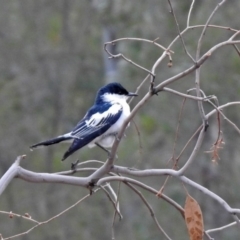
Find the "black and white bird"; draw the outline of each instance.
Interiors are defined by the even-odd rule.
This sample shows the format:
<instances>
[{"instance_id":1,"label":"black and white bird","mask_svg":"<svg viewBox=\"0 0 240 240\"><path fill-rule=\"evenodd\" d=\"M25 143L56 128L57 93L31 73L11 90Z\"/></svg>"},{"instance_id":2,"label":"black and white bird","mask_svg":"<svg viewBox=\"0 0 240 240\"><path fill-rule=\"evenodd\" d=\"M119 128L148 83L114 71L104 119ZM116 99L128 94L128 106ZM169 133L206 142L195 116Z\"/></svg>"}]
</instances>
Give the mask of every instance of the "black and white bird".
<instances>
[{"instance_id":1,"label":"black and white bird","mask_svg":"<svg viewBox=\"0 0 240 240\"><path fill-rule=\"evenodd\" d=\"M86 145L91 148L97 146L103 149L108 152L107 148L111 148L116 136L121 128L125 120L130 114L130 108L127 102L127 99L132 96L137 96L137 94L128 91L120 84L115 82L106 85L99 90L96 97L94 105L89 109L84 117L78 123L72 131L68 133L59 136L55 138L38 143L31 146L30 149L32 149L41 146L46 146L59 143L63 141L67 141L72 140L72 143L69 148L65 153L62 159L62 161L64 160L76 151L80 149Z\"/></svg>"}]
</instances>

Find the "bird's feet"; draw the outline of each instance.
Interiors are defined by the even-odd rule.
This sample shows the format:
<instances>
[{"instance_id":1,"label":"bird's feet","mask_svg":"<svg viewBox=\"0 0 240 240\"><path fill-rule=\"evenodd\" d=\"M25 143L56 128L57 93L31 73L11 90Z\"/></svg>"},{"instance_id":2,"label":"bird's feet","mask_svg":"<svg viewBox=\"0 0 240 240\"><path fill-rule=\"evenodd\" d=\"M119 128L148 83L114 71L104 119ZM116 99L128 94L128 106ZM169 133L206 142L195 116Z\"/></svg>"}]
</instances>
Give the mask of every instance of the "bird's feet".
<instances>
[{"instance_id":1,"label":"bird's feet","mask_svg":"<svg viewBox=\"0 0 240 240\"><path fill-rule=\"evenodd\" d=\"M75 162L71 163L71 167L72 173L73 175L76 171L77 169L77 166L80 160L76 160Z\"/></svg>"}]
</instances>

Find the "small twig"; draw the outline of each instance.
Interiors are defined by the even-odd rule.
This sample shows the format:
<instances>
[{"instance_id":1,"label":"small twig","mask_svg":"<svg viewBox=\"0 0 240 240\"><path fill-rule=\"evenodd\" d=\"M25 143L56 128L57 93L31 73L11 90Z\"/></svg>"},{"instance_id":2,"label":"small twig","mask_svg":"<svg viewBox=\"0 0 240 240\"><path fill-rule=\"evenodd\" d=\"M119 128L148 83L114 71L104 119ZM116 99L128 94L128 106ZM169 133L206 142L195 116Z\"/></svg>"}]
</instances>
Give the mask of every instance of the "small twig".
<instances>
[{"instance_id":1,"label":"small twig","mask_svg":"<svg viewBox=\"0 0 240 240\"><path fill-rule=\"evenodd\" d=\"M115 206L116 206L113 217L112 222L112 240L116 239L115 238L114 229L114 225L116 216L117 210L119 211L119 207L118 209L119 204L119 199L121 184L121 182L119 182L118 185L118 191L117 193ZM123 219L122 214L120 219L119 217L120 221L121 220Z\"/></svg>"},{"instance_id":2,"label":"small twig","mask_svg":"<svg viewBox=\"0 0 240 240\"><path fill-rule=\"evenodd\" d=\"M221 227L212 229L206 230L206 233L210 233L224 230L225 229L236 225L238 223L236 222L232 222L232 223L225 225Z\"/></svg>"},{"instance_id":3,"label":"small twig","mask_svg":"<svg viewBox=\"0 0 240 240\"><path fill-rule=\"evenodd\" d=\"M176 145L179 133L180 124L182 116L183 108L185 104L186 100L186 98L184 98L182 102L181 108L179 113L178 118L177 126L175 136L173 147L173 150L172 159L175 160L175 155ZM177 161L176 159L176 163L177 165Z\"/></svg>"},{"instance_id":4,"label":"small twig","mask_svg":"<svg viewBox=\"0 0 240 240\"><path fill-rule=\"evenodd\" d=\"M26 213L23 215L17 214L12 212L0 211L0 214L4 214L10 216L11 218L13 217L17 217L22 218L29 221L39 224L39 221L38 221L34 219L27 213Z\"/></svg>"},{"instance_id":5,"label":"small twig","mask_svg":"<svg viewBox=\"0 0 240 240\"><path fill-rule=\"evenodd\" d=\"M181 175L186 171L189 166L194 160L195 159L200 147L202 144L205 134L206 134L205 127L202 127L202 128L199 134L197 141L191 154L184 165L179 169L178 173Z\"/></svg>"},{"instance_id":6,"label":"small twig","mask_svg":"<svg viewBox=\"0 0 240 240\"><path fill-rule=\"evenodd\" d=\"M119 216L120 221L123 217L119 210L118 209L116 204L118 203L114 201L107 190L105 188L108 184L105 186L100 186L100 187L104 192L114 207L115 211L115 214L116 212Z\"/></svg>"},{"instance_id":7,"label":"small twig","mask_svg":"<svg viewBox=\"0 0 240 240\"><path fill-rule=\"evenodd\" d=\"M169 161L173 160L172 161L174 162L172 168L172 169L176 169L177 167L178 162L179 158L177 159L175 159L175 154L177 139L178 139L179 129L181 119L183 108L185 104L186 98L184 98L182 104L181 108L179 113L177 126L175 136L173 147L173 151L171 159ZM167 183L170 176L167 176L164 182L157 195L158 197L162 194Z\"/></svg>"},{"instance_id":8,"label":"small twig","mask_svg":"<svg viewBox=\"0 0 240 240\"><path fill-rule=\"evenodd\" d=\"M64 171L51 173L49 174L56 175L72 175L78 172L93 172L97 170L99 168L93 167L89 167L87 168L78 168L74 169L74 172L71 170Z\"/></svg>"},{"instance_id":9,"label":"small twig","mask_svg":"<svg viewBox=\"0 0 240 240\"><path fill-rule=\"evenodd\" d=\"M120 58L120 57L122 58L131 64L147 72L154 77L155 77L155 74L153 73L149 70L129 59L126 57L121 53L117 54L113 54L108 50L107 45L112 44L113 44L118 41L126 40L145 41L147 41L143 39L131 38L121 38L123 39L118 39L110 42L106 42L104 45L104 49L108 54L110 57L108 58ZM158 46L162 46L160 45L155 43L155 42L151 42ZM165 51L169 51L168 50L164 48ZM169 52L168 53L169 55Z\"/></svg>"},{"instance_id":10,"label":"small twig","mask_svg":"<svg viewBox=\"0 0 240 240\"><path fill-rule=\"evenodd\" d=\"M140 90L145 83L148 79L150 76L150 74L148 74L144 79L138 86L136 89L135 93L137 93L135 94L139 93ZM131 97L128 102L130 104L134 98L135 97Z\"/></svg>"},{"instance_id":11,"label":"small twig","mask_svg":"<svg viewBox=\"0 0 240 240\"><path fill-rule=\"evenodd\" d=\"M137 132L139 143L139 151L141 157L142 154L142 148L143 150L141 139L141 135L139 130L134 120L132 121L134 125Z\"/></svg>"},{"instance_id":12,"label":"small twig","mask_svg":"<svg viewBox=\"0 0 240 240\"><path fill-rule=\"evenodd\" d=\"M217 4L217 5L213 11L210 15L206 22L206 23L203 29L199 39L198 41L196 55L196 60L198 61L200 57L200 52L202 44L203 38L207 29L207 27L209 24L212 18L218 9L226 0L222 0L221 2ZM207 123L207 119L204 110L202 102L198 102L198 104L200 115L202 119L204 126L204 127L206 131ZM196 75L195 79L196 91L198 97L200 97L200 68L196 69ZM236 34L235 32L234 36Z\"/></svg>"},{"instance_id":13,"label":"small twig","mask_svg":"<svg viewBox=\"0 0 240 240\"><path fill-rule=\"evenodd\" d=\"M2 238L2 240L7 240L15 238L21 236L26 235L33 230L38 227L42 225L46 224L62 215L68 211L76 206L84 200L91 196L92 195L88 194L86 196L82 198L72 205L66 209L56 215L45 221L39 222L34 226L26 231L12 236L6 238ZM98 188L93 191L95 193L101 188Z\"/></svg>"},{"instance_id":14,"label":"small twig","mask_svg":"<svg viewBox=\"0 0 240 240\"><path fill-rule=\"evenodd\" d=\"M239 135L240 133L240 128L233 122L227 117L225 116L227 115L223 114L224 113L220 111L220 113L223 117L225 121L226 120L229 124L233 126L233 127L238 133Z\"/></svg>"},{"instance_id":15,"label":"small twig","mask_svg":"<svg viewBox=\"0 0 240 240\"><path fill-rule=\"evenodd\" d=\"M237 52L240 57L240 51L236 45L234 43L233 46Z\"/></svg>"},{"instance_id":16,"label":"small twig","mask_svg":"<svg viewBox=\"0 0 240 240\"><path fill-rule=\"evenodd\" d=\"M221 145L224 144L222 137L221 124L220 111L217 111L217 115L218 131L218 135L216 140L212 147L212 149L213 150L209 151L213 153L212 158L212 159L214 162L218 159L219 159L218 153L218 149L221 148ZM216 107L214 108L217 110L218 110L219 104L217 97L215 97L213 98L217 104L217 106L216 106L210 101L211 100L206 98L206 95L202 89L200 89L201 92L204 98L205 96L206 100L206 101Z\"/></svg>"},{"instance_id":17,"label":"small twig","mask_svg":"<svg viewBox=\"0 0 240 240\"><path fill-rule=\"evenodd\" d=\"M213 11L210 15L206 22L206 23L203 29L199 39L198 41L197 50L196 56L196 60L198 60L200 56L200 51L202 43L203 37L205 34L207 28L212 18L216 12L219 8L220 7L223 5L226 0L222 0L221 2L217 4L217 5Z\"/></svg>"},{"instance_id":18,"label":"small twig","mask_svg":"<svg viewBox=\"0 0 240 240\"><path fill-rule=\"evenodd\" d=\"M155 92L161 91L163 88L172 83L173 83L178 80L191 73L201 66L213 53L214 52L221 47L228 45L239 44L240 42L240 40L232 41L227 40L218 44L217 44L207 51L197 62L197 63L185 70L165 80L155 87ZM151 71L155 72L155 69L158 65L163 59L166 55L164 52L163 55L155 62L154 66L154 70ZM151 95L147 98L149 98L153 95ZM145 98L144 101L145 102L146 102Z\"/></svg>"},{"instance_id":19,"label":"small twig","mask_svg":"<svg viewBox=\"0 0 240 240\"><path fill-rule=\"evenodd\" d=\"M122 53L116 54L115 55L111 53L107 50L107 47L106 49L107 53L111 56L108 58L120 58L120 57L122 58L131 64L145 71L150 74L150 75L155 76L151 71L143 67L131 60L124 56Z\"/></svg>"},{"instance_id":20,"label":"small twig","mask_svg":"<svg viewBox=\"0 0 240 240\"><path fill-rule=\"evenodd\" d=\"M183 148L180 153L177 157L176 160L180 161L179 160L180 158L183 153L186 149L187 147L196 135L201 129L202 128L202 124L194 133L189 139Z\"/></svg>"},{"instance_id":21,"label":"small twig","mask_svg":"<svg viewBox=\"0 0 240 240\"><path fill-rule=\"evenodd\" d=\"M172 6L171 1L172 0L168 0L169 5L171 10L171 12L174 18L175 22L175 23L177 27L178 34L181 40L182 44L183 47L185 52L195 64L196 62L189 52L188 52L183 38L181 33L177 19Z\"/></svg>"},{"instance_id":22,"label":"small twig","mask_svg":"<svg viewBox=\"0 0 240 240\"><path fill-rule=\"evenodd\" d=\"M206 101L206 98L199 97L187 94L185 94L181 92L179 92L170 88L164 87L163 87L162 91L164 91L172 93L185 98L194 100L199 101ZM212 96L208 96L207 99L212 98Z\"/></svg>"},{"instance_id":23,"label":"small twig","mask_svg":"<svg viewBox=\"0 0 240 240\"><path fill-rule=\"evenodd\" d=\"M236 35L239 35L240 34L240 30L239 29L236 33L235 32L231 38L229 38L229 41L233 41L234 38L238 36ZM225 1L226 1L227 0L225 0Z\"/></svg>"},{"instance_id":24,"label":"small twig","mask_svg":"<svg viewBox=\"0 0 240 240\"><path fill-rule=\"evenodd\" d=\"M118 173L128 174L134 176L142 177L151 176L170 175L175 177L185 183L200 191L216 201L230 214L240 227L240 221L236 213L240 214L240 209L232 208L230 206L225 200L218 195L211 191L207 188L199 184L184 176L180 170L177 171L169 169L159 169L139 170L131 171L127 168L118 168ZM143 183L131 178L127 177L114 176L112 177L106 177L99 180L98 185L102 184L106 182L117 181L128 182L148 190L148 187L144 184Z\"/></svg>"},{"instance_id":25,"label":"small twig","mask_svg":"<svg viewBox=\"0 0 240 240\"><path fill-rule=\"evenodd\" d=\"M192 2L190 6L189 13L188 11L187 24L187 29L190 25L190 19L193 8L195 1L196 0L192 0Z\"/></svg>"},{"instance_id":26,"label":"small twig","mask_svg":"<svg viewBox=\"0 0 240 240\"><path fill-rule=\"evenodd\" d=\"M213 238L205 231L204 230L204 235L210 240L214 240L214 238Z\"/></svg>"},{"instance_id":27,"label":"small twig","mask_svg":"<svg viewBox=\"0 0 240 240\"><path fill-rule=\"evenodd\" d=\"M146 199L139 190L138 190L133 186L127 182L124 183L135 192L140 198L141 199L148 209L150 213L150 214L158 228L160 232L162 232L167 239L170 240L171 240L171 239L164 230L159 223L151 206L147 201Z\"/></svg>"},{"instance_id":28,"label":"small twig","mask_svg":"<svg viewBox=\"0 0 240 240\"><path fill-rule=\"evenodd\" d=\"M211 102L209 98L207 101L207 102L212 105L215 109L217 113L218 114L222 115L222 116L224 119L225 120L231 125L233 126L236 131L240 134L240 130L235 123L234 123L220 110L219 109L219 105L215 105L212 101ZM218 135L221 135L220 131L219 133L218 131Z\"/></svg>"},{"instance_id":29,"label":"small twig","mask_svg":"<svg viewBox=\"0 0 240 240\"><path fill-rule=\"evenodd\" d=\"M120 181L124 183L128 182L140 187L156 195L158 192L157 190L141 182L134 179L129 178L120 176L112 176L114 177L110 178L109 177L110 181ZM164 194L161 195L161 199L162 199L171 205L177 210L178 210L183 217L184 217L184 209L176 202L175 201ZM129 174L130 171L132 173L128 168L118 166L114 166L112 170L114 170L112 171L118 173L122 172L124 174ZM98 181L97 185L101 185L107 178L108 177L104 178L103 178ZM175 172L177 171L171 170L169 171L173 172L171 171ZM133 173L136 173L135 170Z\"/></svg>"},{"instance_id":30,"label":"small twig","mask_svg":"<svg viewBox=\"0 0 240 240\"><path fill-rule=\"evenodd\" d=\"M229 31L237 32L240 30L232 28L231 28L227 26L212 25L210 24L206 27L208 28L212 28L223 29ZM195 26L190 26L184 29L181 33L181 35L185 34L187 31L192 29L199 28L203 28L207 25L193 25ZM169 48L173 46L174 43L178 40L180 36L178 36L180 35L176 36L174 40L172 41L168 47L169 47Z\"/></svg>"},{"instance_id":31,"label":"small twig","mask_svg":"<svg viewBox=\"0 0 240 240\"><path fill-rule=\"evenodd\" d=\"M96 160L86 160L88 161L81 162L77 164L78 167L84 165L91 163L105 164L104 163L104 161Z\"/></svg>"},{"instance_id":32,"label":"small twig","mask_svg":"<svg viewBox=\"0 0 240 240\"><path fill-rule=\"evenodd\" d=\"M132 41L139 41L144 42L151 43L157 46L163 50L168 52L170 53L174 53L173 51L164 47L158 43L156 42L159 38L159 37L153 40L150 40L142 38L121 38L108 42L105 43L105 45L114 44L117 42L122 41L127 41L125 40Z\"/></svg>"}]
</instances>

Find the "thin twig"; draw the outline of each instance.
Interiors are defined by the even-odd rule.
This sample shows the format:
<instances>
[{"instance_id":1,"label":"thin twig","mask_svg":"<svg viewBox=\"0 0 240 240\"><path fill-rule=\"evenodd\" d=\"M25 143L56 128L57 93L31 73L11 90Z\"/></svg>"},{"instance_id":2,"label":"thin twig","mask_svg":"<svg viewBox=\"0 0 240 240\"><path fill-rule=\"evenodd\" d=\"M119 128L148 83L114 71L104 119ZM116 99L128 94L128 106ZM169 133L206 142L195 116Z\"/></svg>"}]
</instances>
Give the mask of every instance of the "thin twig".
<instances>
[{"instance_id":1,"label":"thin twig","mask_svg":"<svg viewBox=\"0 0 240 240\"><path fill-rule=\"evenodd\" d=\"M218 195L211 191L207 188L201 185L182 175L181 171L177 171L169 169L159 169L143 170L139 170L131 171L127 168L119 168L118 166L118 173L128 174L134 176L139 176L143 177L150 176L169 175L173 176L196 189L200 190L200 191L216 201L230 214L240 227L240 221L236 213L240 214L240 209L232 208L230 206L225 200ZM145 184L129 177L114 176L112 177L106 177L99 180L98 185L100 185L106 182L117 181L128 182L143 188L146 189L146 188Z\"/></svg>"},{"instance_id":2,"label":"thin twig","mask_svg":"<svg viewBox=\"0 0 240 240\"><path fill-rule=\"evenodd\" d=\"M171 239L164 230L159 223L151 206L146 199L139 190L138 190L133 186L127 182L124 183L135 192L141 199L148 209L150 213L150 214L158 228L160 232L162 232L165 237L169 240L171 240Z\"/></svg>"},{"instance_id":3,"label":"thin twig","mask_svg":"<svg viewBox=\"0 0 240 240\"><path fill-rule=\"evenodd\" d=\"M190 25L190 19L193 8L195 1L196 0L192 0L192 2L190 6L189 13L188 11L187 24L187 29Z\"/></svg>"},{"instance_id":4,"label":"thin twig","mask_svg":"<svg viewBox=\"0 0 240 240\"><path fill-rule=\"evenodd\" d=\"M236 225L238 223L236 222L232 222L232 223L225 225L221 227L212 229L206 230L206 233L218 232L219 231L225 230L225 229Z\"/></svg>"},{"instance_id":5,"label":"thin twig","mask_svg":"<svg viewBox=\"0 0 240 240\"><path fill-rule=\"evenodd\" d=\"M148 79L150 76L150 74L148 74L144 79L138 86L136 89L135 93L138 94L142 87ZM130 104L134 98L135 97L131 97L128 102Z\"/></svg>"},{"instance_id":6,"label":"thin twig","mask_svg":"<svg viewBox=\"0 0 240 240\"><path fill-rule=\"evenodd\" d=\"M163 50L168 52L170 53L174 53L173 51L164 47L158 43L156 42L159 38L154 39L156 40L150 40L142 38L121 38L108 42L104 43L107 45L114 44L117 42L122 41L139 41L144 42L151 43L157 46Z\"/></svg>"},{"instance_id":7,"label":"thin twig","mask_svg":"<svg viewBox=\"0 0 240 240\"><path fill-rule=\"evenodd\" d=\"M121 184L121 182L119 182L118 185L118 190L116 198L116 202L115 204L116 208L113 215L112 224L112 240L116 239L115 238L114 229L114 225L116 216L117 210L119 211L118 207L117 207L119 204L119 199ZM120 221L123 217L121 215Z\"/></svg>"},{"instance_id":8,"label":"thin twig","mask_svg":"<svg viewBox=\"0 0 240 240\"><path fill-rule=\"evenodd\" d=\"M238 36L236 35L239 35L240 34L240 30L239 30L234 34L233 35L229 40L229 41L233 41L234 38ZM226 1L227 0L225 0L225 1Z\"/></svg>"},{"instance_id":9,"label":"thin twig","mask_svg":"<svg viewBox=\"0 0 240 240\"><path fill-rule=\"evenodd\" d=\"M210 96L206 97L206 98L200 97L195 96L187 94L185 94L181 92L179 92L170 88L164 87L163 87L162 91L164 91L175 94L176 95L189 99L195 100L198 101L206 101L206 99L207 97L207 99L212 98L212 96Z\"/></svg>"},{"instance_id":10,"label":"thin twig","mask_svg":"<svg viewBox=\"0 0 240 240\"><path fill-rule=\"evenodd\" d=\"M139 143L139 151L140 157L142 155L142 151L143 147L142 148L141 136L140 132L134 120L132 121L134 125L137 132Z\"/></svg>"},{"instance_id":11,"label":"thin twig","mask_svg":"<svg viewBox=\"0 0 240 240\"><path fill-rule=\"evenodd\" d=\"M171 10L171 12L174 18L175 22L175 23L177 27L178 34L182 43L182 45L186 54L187 54L194 63L196 62L189 52L188 52L183 38L181 33L177 19L172 6L171 1L172 0L168 0L169 5Z\"/></svg>"},{"instance_id":12,"label":"thin twig","mask_svg":"<svg viewBox=\"0 0 240 240\"><path fill-rule=\"evenodd\" d=\"M46 224L55 219L59 217L68 211L76 206L84 200L91 196L92 195L88 194L82 198L72 205L66 209L56 215L45 221L40 222L31 228L24 232L5 238L2 238L2 240L7 240L15 238L21 236L26 235L33 230L38 227L42 225ZM95 193L101 188L98 188L93 191Z\"/></svg>"},{"instance_id":13,"label":"thin twig","mask_svg":"<svg viewBox=\"0 0 240 240\"><path fill-rule=\"evenodd\" d=\"M140 187L156 195L158 192L157 190L141 182L134 179L128 178L121 176L113 176L110 178L110 181L122 181L123 183L128 182ZM161 198L167 202L179 211L182 216L184 217L184 209L177 203L174 200L163 194L162 193ZM127 174L129 174L129 172L132 172L129 168L122 167L118 166L115 165L113 168L113 172ZM102 184L108 178L106 177L101 179L97 182L97 185ZM176 173L176 171L172 170L166 170L167 172ZM136 173L136 171L132 171L134 172L132 173ZM166 173L165 175L167 175Z\"/></svg>"},{"instance_id":14,"label":"thin twig","mask_svg":"<svg viewBox=\"0 0 240 240\"><path fill-rule=\"evenodd\" d=\"M107 53L111 56L108 58L120 58L120 57L122 58L131 64L145 71L151 75L155 77L155 76L151 71L136 63L130 59L129 59L122 54L123 53L115 54L115 55L111 53L106 49Z\"/></svg>"},{"instance_id":15,"label":"thin twig","mask_svg":"<svg viewBox=\"0 0 240 240\"><path fill-rule=\"evenodd\" d=\"M240 51L236 45L234 43L233 45L239 56L240 56Z\"/></svg>"},{"instance_id":16,"label":"thin twig","mask_svg":"<svg viewBox=\"0 0 240 240\"><path fill-rule=\"evenodd\" d=\"M177 160L179 161L180 158L186 149L187 147L193 139L201 129L202 128L202 124L194 133L189 139L181 151L176 159Z\"/></svg>"},{"instance_id":17,"label":"thin twig","mask_svg":"<svg viewBox=\"0 0 240 240\"><path fill-rule=\"evenodd\" d=\"M177 126L175 136L174 142L173 149L172 159L175 160L175 155L176 145L179 133L180 124L182 116L183 108L185 104L186 100L186 98L184 98L182 102L181 108L179 113L178 118ZM177 161L176 162L177 164Z\"/></svg>"},{"instance_id":18,"label":"thin twig","mask_svg":"<svg viewBox=\"0 0 240 240\"><path fill-rule=\"evenodd\" d=\"M196 157L199 150L202 144L204 137L206 133L205 129L205 125L201 130L198 137L197 141L191 154L184 165L179 169L178 173L181 175L183 174L192 163Z\"/></svg>"},{"instance_id":19,"label":"thin twig","mask_svg":"<svg viewBox=\"0 0 240 240\"><path fill-rule=\"evenodd\" d=\"M179 131L180 122L182 114L183 108L185 104L186 98L184 98L182 104L181 108L179 113L177 126L175 136L173 147L172 156L170 160L168 161L171 161L171 159L174 163L172 167L172 169L176 169L177 165L179 159L175 159L175 155L176 145L178 137ZM170 176L167 176L164 182L157 195L158 197L162 194Z\"/></svg>"},{"instance_id":20,"label":"thin twig","mask_svg":"<svg viewBox=\"0 0 240 240\"><path fill-rule=\"evenodd\" d=\"M0 211L0 214L5 214L9 216L11 216L11 218L15 217L22 218L24 219L38 224L40 222L34 219L27 213L26 213L23 215L18 214L11 212L4 211Z\"/></svg>"},{"instance_id":21,"label":"thin twig","mask_svg":"<svg viewBox=\"0 0 240 240\"><path fill-rule=\"evenodd\" d=\"M117 208L117 207L116 203L118 203L114 201L107 190L104 188L107 186L99 186L104 192L114 207L115 211L115 214L116 212L119 216L120 221L122 218L123 218L121 213L120 212Z\"/></svg>"},{"instance_id":22,"label":"thin twig","mask_svg":"<svg viewBox=\"0 0 240 240\"><path fill-rule=\"evenodd\" d=\"M206 101L211 104L217 111L217 114L219 114L223 116L224 120L225 120L231 125L232 125L235 130L240 134L240 128L238 128L238 126L227 117L223 112L219 110L219 106L217 106L212 102L210 100Z\"/></svg>"},{"instance_id":23,"label":"thin twig","mask_svg":"<svg viewBox=\"0 0 240 240\"><path fill-rule=\"evenodd\" d=\"M208 26L212 18L216 12L219 8L226 0L222 0L221 2L217 4L217 5L213 11L210 15L206 22L204 27L199 38L197 46L196 57L196 61L198 61L200 57L200 52L202 44L203 39L203 35L204 36ZM207 121L207 120L203 106L202 102L199 101L198 104L200 115L206 132L208 124ZM196 68L195 83L197 96L200 97L200 68L198 68L197 70Z\"/></svg>"},{"instance_id":24,"label":"thin twig","mask_svg":"<svg viewBox=\"0 0 240 240\"><path fill-rule=\"evenodd\" d=\"M216 12L219 8L220 7L223 5L226 0L222 0L221 2L217 4L217 5L213 11L210 15L206 22L201 34L199 40L198 39L197 51L196 56L196 60L198 60L200 56L200 51L202 43L203 37L205 34L207 28L209 24L209 23Z\"/></svg>"}]
</instances>

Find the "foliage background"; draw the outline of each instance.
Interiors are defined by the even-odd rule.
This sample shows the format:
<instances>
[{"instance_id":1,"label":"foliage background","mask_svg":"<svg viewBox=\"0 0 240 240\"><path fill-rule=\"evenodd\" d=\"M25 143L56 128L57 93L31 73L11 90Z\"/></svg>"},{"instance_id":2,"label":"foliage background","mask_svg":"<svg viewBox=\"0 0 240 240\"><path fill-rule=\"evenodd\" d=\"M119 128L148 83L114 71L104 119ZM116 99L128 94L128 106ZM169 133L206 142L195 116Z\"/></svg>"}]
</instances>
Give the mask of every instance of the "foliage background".
<instances>
[{"instance_id":1,"label":"foliage background","mask_svg":"<svg viewBox=\"0 0 240 240\"><path fill-rule=\"evenodd\" d=\"M2 0L0 11L0 132L1 176L19 154L27 154L27 159L22 162L24 168L40 172L53 172L69 169L70 165L76 158L105 160L106 156L98 149L91 150L84 148L65 162L60 161L62 155L68 146L60 145L29 152L29 145L70 130L84 114L93 102L97 88L112 80L119 81L132 92L147 74L122 60L115 61L115 65L109 67L109 62L104 55L103 43L110 33L114 38L127 37L138 37L153 40L159 37L158 42L166 47L178 33L166 2L151 0L78 1L74 0L49 1L25 0ZM161 93L142 108L135 120L141 134L142 152L140 148L138 136L133 124L127 131L127 136L119 147L117 164L140 168L166 168L171 157L177 122L182 99L169 93ZM187 172L187 176L220 195L232 206L239 207L240 195L238 190L240 179L239 136L228 124L222 123L225 146L221 151L219 164L212 164L210 155L203 152L209 150L216 139L217 133L216 117L212 117L207 137L196 161ZM48 225L40 227L21 239L110 239L112 219L114 209L105 195L100 191L91 198ZM38 220L44 220L65 209L87 193L85 189L70 186L43 184L32 184L16 179L1 196L0 202L1 210L12 211L22 214L26 212ZM239 71L239 57L233 47L227 46L216 52L202 68L201 75L202 89L207 93L217 95L220 104L239 100L240 90ZM146 208L134 193L122 186L120 196L121 208L124 219L115 223L116 239L159 239L159 233ZM183 220L178 212L163 201L143 192L153 207L161 225L173 239L187 239L187 231ZM140 42L122 42L116 46L116 51L120 52L149 69L162 52L152 45ZM225 213L219 205L199 192L189 188L190 193L197 199L202 208L206 229L220 226L231 222L231 216ZM177 149L178 154L200 123L196 101L187 100L184 110ZM166 61L158 68L156 82L160 82L190 66L191 62L184 52L179 41L173 48L173 67L168 69ZM211 23L239 28L239 18L240 2L236 0L228 1L214 17ZM5 237L29 228L31 224L20 219L10 219L4 215L0 215L0 233ZM191 24L204 24L218 1L197 1L193 11ZM209 29L204 39L202 52L231 35L227 30ZM185 193L181 184L172 178L167 186L165 193L183 206L185 199ZM181 29L185 27L187 15L191 1L172 1ZM189 51L194 54L201 29L196 29L184 36ZM194 74L172 85L175 89L185 91L194 86ZM237 239L238 233L235 227L214 235L218 239ZM224 110L228 117L237 124L240 118L238 106ZM162 186L164 178L153 178L143 180L158 189ZM180 160L180 166L190 154L194 141ZM146 84L138 99L149 89ZM211 106L206 105L206 110L211 110Z\"/></svg>"}]
</instances>

